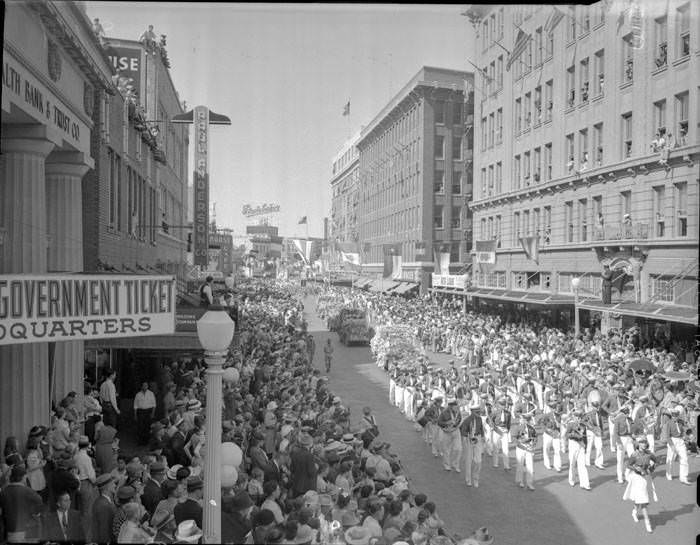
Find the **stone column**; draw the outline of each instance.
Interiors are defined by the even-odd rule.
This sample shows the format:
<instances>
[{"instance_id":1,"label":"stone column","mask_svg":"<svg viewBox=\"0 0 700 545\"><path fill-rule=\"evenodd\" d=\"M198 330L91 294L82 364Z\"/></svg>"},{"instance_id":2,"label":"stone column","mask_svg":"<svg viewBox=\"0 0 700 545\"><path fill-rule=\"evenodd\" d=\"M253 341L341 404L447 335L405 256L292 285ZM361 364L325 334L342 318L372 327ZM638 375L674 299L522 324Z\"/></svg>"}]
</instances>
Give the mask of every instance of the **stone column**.
<instances>
[{"instance_id":1,"label":"stone column","mask_svg":"<svg viewBox=\"0 0 700 545\"><path fill-rule=\"evenodd\" d=\"M24 138L3 124L2 153L0 157L0 225L6 229L7 234L0 248L0 274L16 274L45 273L47 269L46 234L45 159L55 145L43 137L31 138L33 127L27 127ZM47 343L28 343L0 346L0 442L4 445L5 437L12 435L17 437L20 445L24 445L29 430L33 425L50 425L49 378Z\"/></svg>"},{"instance_id":2,"label":"stone column","mask_svg":"<svg viewBox=\"0 0 700 545\"><path fill-rule=\"evenodd\" d=\"M81 272L83 268L82 193L82 178L91 166L84 163L82 153L54 152L48 158L46 164L46 176L47 226L50 237L48 251L47 266L48 272L64 272L68 273ZM84 358L84 340L56 342L54 354L54 399L58 404L70 391L76 391L79 403L83 396Z\"/></svg>"},{"instance_id":3,"label":"stone column","mask_svg":"<svg viewBox=\"0 0 700 545\"><path fill-rule=\"evenodd\" d=\"M206 351L205 360L207 364L206 377L206 419L205 424L206 450L204 472L203 503L203 543L221 543L221 440L223 396L223 366L225 359L225 353L210 352Z\"/></svg>"}]
</instances>

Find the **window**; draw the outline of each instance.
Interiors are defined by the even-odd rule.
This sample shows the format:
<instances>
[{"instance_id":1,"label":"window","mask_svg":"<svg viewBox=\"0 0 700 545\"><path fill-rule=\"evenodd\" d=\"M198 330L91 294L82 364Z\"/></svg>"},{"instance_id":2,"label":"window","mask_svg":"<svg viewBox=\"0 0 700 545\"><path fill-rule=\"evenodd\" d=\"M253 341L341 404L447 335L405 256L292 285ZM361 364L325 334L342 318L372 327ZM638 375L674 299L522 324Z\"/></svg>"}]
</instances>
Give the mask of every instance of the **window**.
<instances>
[{"instance_id":1,"label":"window","mask_svg":"<svg viewBox=\"0 0 700 545\"><path fill-rule=\"evenodd\" d=\"M444 159L444 136L436 135L435 140L435 149L434 151L436 159Z\"/></svg>"},{"instance_id":2,"label":"window","mask_svg":"<svg viewBox=\"0 0 700 545\"><path fill-rule=\"evenodd\" d=\"M582 104L588 102L589 96L589 59L585 57L580 63L580 70L579 74L580 78L580 93L581 91L580 101Z\"/></svg>"},{"instance_id":3,"label":"window","mask_svg":"<svg viewBox=\"0 0 700 545\"><path fill-rule=\"evenodd\" d=\"M666 100L661 100L654 103L654 125L655 131L661 134L665 134L666 122Z\"/></svg>"},{"instance_id":4,"label":"window","mask_svg":"<svg viewBox=\"0 0 700 545\"><path fill-rule=\"evenodd\" d=\"M652 294L651 294L655 301L668 302L673 303L675 299L674 294L674 282L672 278L656 277L651 278L651 287Z\"/></svg>"},{"instance_id":5,"label":"window","mask_svg":"<svg viewBox=\"0 0 700 545\"><path fill-rule=\"evenodd\" d=\"M451 223L451 227L455 229L461 228L461 214L462 208L459 206L453 206L452 208Z\"/></svg>"},{"instance_id":6,"label":"window","mask_svg":"<svg viewBox=\"0 0 700 545\"><path fill-rule=\"evenodd\" d=\"M520 212L514 212L513 217L513 237L512 246L516 246L519 244L519 240L521 235Z\"/></svg>"},{"instance_id":7,"label":"window","mask_svg":"<svg viewBox=\"0 0 700 545\"><path fill-rule=\"evenodd\" d=\"M501 215L497 215L495 218L495 228L494 226L495 231L494 234L497 241L497 247L500 248L501 246Z\"/></svg>"},{"instance_id":8,"label":"window","mask_svg":"<svg viewBox=\"0 0 700 545\"><path fill-rule=\"evenodd\" d=\"M108 189L109 201L108 205L109 211L109 226L114 228L116 223L116 180L117 182L116 173L116 159L114 151L112 149L108 149L109 168L108 177Z\"/></svg>"},{"instance_id":9,"label":"window","mask_svg":"<svg viewBox=\"0 0 700 545\"><path fill-rule=\"evenodd\" d=\"M679 30L679 43L678 56L682 57L690 55L690 5L689 3L677 9L677 27Z\"/></svg>"},{"instance_id":10,"label":"window","mask_svg":"<svg viewBox=\"0 0 700 545\"><path fill-rule=\"evenodd\" d=\"M489 86L491 94L498 90L496 78L496 62L495 60L490 63L489 68L488 74L490 78Z\"/></svg>"},{"instance_id":11,"label":"window","mask_svg":"<svg viewBox=\"0 0 700 545\"><path fill-rule=\"evenodd\" d=\"M488 21L484 21L482 25L481 31L482 37L482 49L485 50L487 49L489 44L488 29Z\"/></svg>"},{"instance_id":12,"label":"window","mask_svg":"<svg viewBox=\"0 0 700 545\"><path fill-rule=\"evenodd\" d=\"M493 147L494 143L494 133L495 129L494 127L495 121L495 117L494 113L490 113L488 119L488 146L489 148Z\"/></svg>"},{"instance_id":13,"label":"window","mask_svg":"<svg viewBox=\"0 0 700 545\"><path fill-rule=\"evenodd\" d=\"M503 60L503 55L500 55L497 60L497 69L496 74L497 82L497 86L499 90L503 88L503 71L504 67Z\"/></svg>"},{"instance_id":14,"label":"window","mask_svg":"<svg viewBox=\"0 0 700 545\"><path fill-rule=\"evenodd\" d=\"M534 121L535 125L539 125L542 121L542 90L540 85L535 88L534 99Z\"/></svg>"},{"instance_id":15,"label":"window","mask_svg":"<svg viewBox=\"0 0 700 545\"><path fill-rule=\"evenodd\" d=\"M544 149L544 181L546 182L552 179L552 143L546 143Z\"/></svg>"},{"instance_id":16,"label":"window","mask_svg":"<svg viewBox=\"0 0 700 545\"><path fill-rule=\"evenodd\" d=\"M589 33L590 29L591 22L590 21L589 6L578 6L582 13L581 16L581 27L582 33Z\"/></svg>"},{"instance_id":17,"label":"window","mask_svg":"<svg viewBox=\"0 0 700 545\"><path fill-rule=\"evenodd\" d=\"M687 191L687 182L683 181L684 182L678 182L674 184L676 196L677 225L676 227L677 231L676 236L683 237L688 236L688 215L687 200L688 196Z\"/></svg>"},{"instance_id":18,"label":"window","mask_svg":"<svg viewBox=\"0 0 700 545\"><path fill-rule=\"evenodd\" d=\"M588 129L583 129L579 131L579 166L582 171L590 168L589 160L588 141Z\"/></svg>"},{"instance_id":19,"label":"window","mask_svg":"<svg viewBox=\"0 0 700 545\"><path fill-rule=\"evenodd\" d=\"M676 127L676 146L682 146L686 145L686 141L688 130L688 114L689 96L688 91L675 95L675 114L677 122Z\"/></svg>"},{"instance_id":20,"label":"window","mask_svg":"<svg viewBox=\"0 0 700 545\"><path fill-rule=\"evenodd\" d=\"M533 43L531 39L527 41L526 63L526 72L528 72L532 69L533 57Z\"/></svg>"},{"instance_id":21,"label":"window","mask_svg":"<svg viewBox=\"0 0 700 545\"><path fill-rule=\"evenodd\" d=\"M494 12L489 18L489 47L491 46L493 41L495 40L496 30L496 16Z\"/></svg>"},{"instance_id":22,"label":"window","mask_svg":"<svg viewBox=\"0 0 700 545\"><path fill-rule=\"evenodd\" d=\"M522 132L522 103L521 98L517 98L515 102L515 134L518 135Z\"/></svg>"},{"instance_id":23,"label":"window","mask_svg":"<svg viewBox=\"0 0 700 545\"><path fill-rule=\"evenodd\" d=\"M540 168L541 154L541 148L538 147L534 149L533 158L532 170L533 174L533 182L538 184L541 180L541 172Z\"/></svg>"},{"instance_id":24,"label":"window","mask_svg":"<svg viewBox=\"0 0 700 545\"><path fill-rule=\"evenodd\" d=\"M624 221L626 215L631 218L631 205L632 207L631 198L631 190L620 191L620 222Z\"/></svg>"},{"instance_id":25,"label":"window","mask_svg":"<svg viewBox=\"0 0 700 545\"><path fill-rule=\"evenodd\" d=\"M630 112L622 115L622 158L624 159L628 158L632 156L632 113Z\"/></svg>"},{"instance_id":26,"label":"window","mask_svg":"<svg viewBox=\"0 0 700 545\"><path fill-rule=\"evenodd\" d=\"M633 81L634 68L632 42L633 38L631 33L622 38L622 45L623 53L622 57L623 61L622 70L622 82L625 83Z\"/></svg>"},{"instance_id":27,"label":"window","mask_svg":"<svg viewBox=\"0 0 700 545\"><path fill-rule=\"evenodd\" d=\"M462 109L462 102L454 102L452 111L453 115L453 125L459 125L463 123L462 114L463 110Z\"/></svg>"},{"instance_id":28,"label":"window","mask_svg":"<svg viewBox=\"0 0 700 545\"><path fill-rule=\"evenodd\" d=\"M595 240L605 240L604 227L604 218L602 204L602 197L601 195L593 197L593 206L594 228L594 236Z\"/></svg>"},{"instance_id":29,"label":"window","mask_svg":"<svg viewBox=\"0 0 700 545\"><path fill-rule=\"evenodd\" d=\"M531 182L530 175L531 175L530 168L531 164L530 160L531 156L529 151L523 154L523 180L525 186L529 186Z\"/></svg>"},{"instance_id":30,"label":"window","mask_svg":"<svg viewBox=\"0 0 700 545\"><path fill-rule=\"evenodd\" d=\"M496 163L495 178L495 192L497 195L502 193L502 165L501 161Z\"/></svg>"},{"instance_id":31,"label":"window","mask_svg":"<svg viewBox=\"0 0 700 545\"><path fill-rule=\"evenodd\" d=\"M497 14L497 31L498 29L497 39L502 39L504 35L503 33L504 23L504 9L500 8Z\"/></svg>"},{"instance_id":32,"label":"window","mask_svg":"<svg viewBox=\"0 0 700 545\"><path fill-rule=\"evenodd\" d=\"M566 86L567 108L572 108L575 104L575 66L571 66L567 69L566 78Z\"/></svg>"},{"instance_id":33,"label":"window","mask_svg":"<svg viewBox=\"0 0 700 545\"><path fill-rule=\"evenodd\" d=\"M503 109L499 108L496 113L496 143L501 144L503 140Z\"/></svg>"},{"instance_id":34,"label":"window","mask_svg":"<svg viewBox=\"0 0 700 545\"><path fill-rule=\"evenodd\" d=\"M593 143L595 154L595 163L596 167L600 167L603 163L603 122L593 125L593 137L594 141Z\"/></svg>"},{"instance_id":35,"label":"window","mask_svg":"<svg viewBox=\"0 0 700 545\"><path fill-rule=\"evenodd\" d=\"M665 16L655 19L655 58L654 60L656 68L661 68L667 65L668 48L667 35L667 17Z\"/></svg>"},{"instance_id":36,"label":"window","mask_svg":"<svg viewBox=\"0 0 700 545\"><path fill-rule=\"evenodd\" d=\"M452 160L462 160L462 137L457 135L453 134L451 142L452 144Z\"/></svg>"},{"instance_id":37,"label":"window","mask_svg":"<svg viewBox=\"0 0 700 545\"><path fill-rule=\"evenodd\" d=\"M573 201L569 201L565 203L565 217L566 235L565 242L569 242L569 243L574 241L574 231L573 208Z\"/></svg>"},{"instance_id":38,"label":"window","mask_svg":"<svg viewBox=\"0 0 700 545\"><path fill-rule=\"evenodd\" d=\"M565 147L566 152L565 155L565 161L566 173L569 174L573 173L575 164L574 153L575 155L574 146L574 134L570 134L566 136Z\"/></svg>"},{"instance_id":39,"label":"window","mask_svg":"<svg viewBox=\"0 0 700 545\"><path fill-rule=\"evenodd\" d=\"M444 192L444 171L440 170L436 170L434 174L434 193L443 194Z\"/></svg>"},{"instance_id":40,"label":"window","mask_svg":"<svg viewBox=\"0 0 700 545\"><path fill-rule=\"evenodd\" d=\"M440 124L444 124L445 118L444 112L445 110L445 102L441 100L437 100L435 103L435 123Z\"/></svg>"},{"instance_id":41,"label":"window","mask_svg":"<svg viewBox=\"0 0 700 545\"><path fill-rule=\"evenodd\" d=\"M664 237L665 233L665 186L657 186L652 188L653 196L654 230L655 237Z\"/></svg>"},{"instance_id":42,"label":"window","mask_svg":"<svg viewBox=\"0 0 700 545\"><path fill-rule=\"evenodd\" d=\"M553 80L548 80L545 85L545 113L544 111L545 118L545 122L552 121L553 99Z\"/></svg>"},{"instance_id":43,"label":"window","mask_svg":"<svg viewBox=\"0 0 700 545\"><path fill-rule=\"evenodd\" d=\"M481 171L481 193L482 197L486 197L487 195L487 183L486 172L486 168L482 168Z\"/></svg>"},{"instance_id":44,"label":"window","mask_svg":"<svg viewBox=\"0 0 700 545\"><path fill-rule=\"evenodd\" d=\"M520 155L516 155L514 159L513 179L513 183L514 189L520 189L520 170L521 162Z\"/></svg>"},{"instance_id":45,"label":"window","mask_svg":"<svg viewBox=\"0 0 700 545\"><path fill-rule=\"evenodd\" d=\"M531 111L531 93L525 93L523 111L524 109L524 130L529 130L531 125L532 118Z\"/></svg>"},{"instance_id":46,"label":"window","mask_svg":"<svg viewBox=\"0 0 700 545\"><path fill-rule=\"evenodd\" d=\"M540 65L543 61L543 32L542 27L538 27L535 32L535 65Z\"/></svg>"},{"instance_id":47,"label":"window","mask_svg":"<svg viewBox=\"0 0 700 545\"><path fill-rule=\"evenodd\" d=\"M549 245L551 241L551 206L545 206L543 212L543 220L544 242L545 245Z\"/></svg>"},{"instance_id":48,"label":"window","mask_svg":"<svg viewBox=\"0 0 700 545\"><path fill-rule=\"evenodd\" d=\"M481 119L481 151L485 150L487 146L487 118L485 117Z\"/></svg>"},{"instance_id":49,"label":"window","mask_svg":"<svg viewBox=\"0 0 700 545\"><path fill-rule=\"evenodd\" d=\"M595 53L594 62L595 62L594 71L595 69L594 78L594 91L596 96L603 95L604 91L605 69L605 63L604 50L602 49Z\"/></svg>"},{"instance_id":50,"label":"window","mask_svg":"<svg viewBox=\"0 0 700 545\"><path fill-rule=\"evenodd\" d=\"M551 59L553 55L554 43L554 33L551 31L546 34L545 49L545 60Z\"/></svg>"},{"instance_id":51,"label":"window","mask_svg":"<svg viewBox=\"0 0 700 545\"><path fill-rule=\"evenodd\" d=\"M534 236L541 242L542 234L540 222L540 209L536 207L533 211L533 226L532 231Z\"/></svg>"},{"instance_id":52,"label":"window","mask_svg":"<svg viewBox=\"0 0 700 545\"><path fill-rule=\"evenodd\" d=\"M452 187L451 185L453 195L458 195L462 193L462 182L461 184L462 177L462 173L459 171L454 171L452 174Z\"/></svg>"},{"instance_id":53,"label":"window","mask_svg":"<svg viewBox=\"0 0 700 545\"><path fill-rule=\"evenodd\" d=\"M576 38L576 28L577 24L575 14L575 6L570 6L569 9L566 32L566 36L567 44L573 42Z\"/></svg>"},{"instance_id":54,"label":"window","mask_svg":"<svg viewBox=\"0 0 700 545\"><path fill-rule=\"evenodd\" d=\"M524 210L522 218L523 222L523 226L522 230L523 236L529 236L530 234L530 214L529 210Z\"/></svg>"},{"instance_id":55,"label":"window","mask_svg":"<svg viewBox=\"0 0 700 545\"><path fill-rule=\"evenodd\" d=\"M588 240L588 203L587 199L579 199L579 231L580 241L584 242Z\"/></svg>"},{"instance_id":56,"label":"window","mask_svg":"<svg viewBox=\"0 0 700 545\"><path fill-rule=\"evenodd\" d=\"M486 218L481 218L480 223L480 236L481 240L487 240L487 232L486 228L487 222Z\"/></svg>"},{"instance_id":57,"label":"window","mask_svg":"<svg viewBox=\"0 0 700 545\"><path fill-rule=\"evenodd\" d=\"M115 212L116 223L115 228L119 231L121 231L123 227L122 220L122 198L123 190L122 185L121 156L116 155L115 167L116 177L116 191Z\"/></svg>"},{"instance_id":58,"label":"window","mask_svg":"<svg viewBox=\"0 0 700 545\"><path fill-rule=\"evenodd\" d=\"M434 228L439 229L444 228L443 207L442 205L434 205Z\"/></svg>"}]
</instances>

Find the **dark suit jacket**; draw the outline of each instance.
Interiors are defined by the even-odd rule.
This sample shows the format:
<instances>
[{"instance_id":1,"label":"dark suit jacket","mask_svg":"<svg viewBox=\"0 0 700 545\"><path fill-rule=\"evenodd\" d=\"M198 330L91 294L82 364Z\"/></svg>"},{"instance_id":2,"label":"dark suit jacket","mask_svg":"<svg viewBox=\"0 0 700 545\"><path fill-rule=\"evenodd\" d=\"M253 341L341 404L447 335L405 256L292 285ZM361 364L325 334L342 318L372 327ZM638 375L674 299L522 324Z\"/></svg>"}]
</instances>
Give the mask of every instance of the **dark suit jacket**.
<instances>
[{"instance_id":1,"label":"dark suit jacket","mask_svg":"<svg viewBox=\"0 0 700 545\"><path fill-rule=\"evenodd\" d=\"M314 462L314 456L307 450L302 448L298 448L292 451L290 468L291 476L291 480L290 484L293 491L298 494L303 494L309 490L315 490L317 482L317 468Z\"/></svg>"},{"instance_id":2,"label":"dark suit jacket","mask_svg":"<svg viewBox=\"0 0 700 545\"><path fill-rule=\"evenodd\" d=\"M169 466L180 464L188 467L190 462L184 451L184 447L186 443L186 439L182 433L178 431L171 437L167 459Z\"/></svg>"},{"instance_id":3,"label":"dark suit jacket","mask_svg":"<svg viewBox=\"0 0 700 545\"><path fill-rule=\"evenodd\" d=\"M194 520L199 528L202 528L203 508L194 500L189 498L182 503L177 504L174 509L174 513L175 521L177 525L186 520Z\"/></svg>"},{"instance_id":4,"label":"dark suit jacket","mask_svg":"<svg viewBox=\"0 0 700 545\"><path fill-rule=\"evenodd\" d=\"M43 521L42 536L42 540L51 541L84 541L85 537L79 512L71 509L68 512L68 526L67 533L64 535L62 528L60 524L56 510L52 510L45 515Z\"/></svg>"},{"instance_id":5,"label":"dark suit jacket","mask_svg":"<svg viewBox=\"0 0 700 545\"><path fill-rule=\"evenodd\" d=\"M264 481L274 480L281 484L281 480L282 474L280 468L276 465L274 461L270 461L270 462L267 468L263 468L264 474Z\"/></svg>"},{"instance_id":6,"label":"dark suit jacket","mask_svg":"<svg viewBox=\"0 0 700 545\"><path fill-rule=\"evenodd\" d=\"M93 504L92 513L92 541L99 543L105 543L112 540L112 529L114 517L117 509L113 502L108 501L104 496L100 495Z\"/></svg>"},{"instance_id":7,"label":"dark suit jacket","mask_svg":"<svg viewBox=\"0 0 700 545\"><path fill-rule=\"evenodd\" d=\"M244 543L247 535L251 529L251 525L249 521L241 517L240 513L236 512L230 513L222 510L221 517L221 535L223 543Z\"/></svg>"},{"instance_id":8,"label":"dark suit jacket","mask_svg":"<svg viewBox=\"0 0 700 545\"><path fill-rule=\"evenodd\" d=\"M158 504L163 498L161 487L157 482L152 479L149 479L144 485L144 490L141 497L141 502L149 513L149 514L153 515Z\"/></svg>"}]
</instances>

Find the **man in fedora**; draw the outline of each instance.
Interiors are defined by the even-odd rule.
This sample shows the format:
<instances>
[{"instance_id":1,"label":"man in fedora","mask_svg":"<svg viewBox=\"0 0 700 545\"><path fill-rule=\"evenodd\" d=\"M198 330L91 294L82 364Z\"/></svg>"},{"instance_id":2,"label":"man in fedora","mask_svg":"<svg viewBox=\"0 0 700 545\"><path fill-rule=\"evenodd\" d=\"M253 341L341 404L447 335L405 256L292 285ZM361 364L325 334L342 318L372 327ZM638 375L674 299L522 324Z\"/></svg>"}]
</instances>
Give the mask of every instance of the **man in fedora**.
<instances>
[{"instance_id":1,"label":"man in fedora","mask_svg":"<svg viewBox=\"0 0 700 545\"><path fill-rule=\"evenodd\" d=\"M114 478L111 474L107 473L99 476L96 480L96 485L99 495L93 503L91 512L92 526L91 540L100 543L105 543L111 541L112 537L112 527L116 509L113 497L115 486Z\"/></svg>"},{"instance_id":2,"label":"man in fedora","mask_svg":"<svg viewBox=\"0 0 700 545\"><path fill-rule=\"evenodd\" d=\"M244 491L232 496L227 496L222 499L222 516L221 527L222 541L226 543L244 543L252 528L250 518L250 514L254 505L248 493Z\"/></svg>"},{"instance_id":3,"label":"man in fedora","mask_svg":"<svg viewBox=\"0 0 700 545\"><path fill-rule=\"evenodd\" d=\"M201 504L203 496L203 482L201 478L197 476L193 476L188 479L187 484L187 499L175 506L174 511L175 521L178 525L185 520L194 520L200 528L202 525L203 509Z\"/></svg>"},{"instance_id":4,"label":"man in fedora","mask_svg":"<svg viewBox=\"0 0 700 545\"><path fill-rule=\"evenodd\" d=\"M56 496L56 508L49 511L44 517L44 522L42 532L42 540L53 541L85 541L85 535L80 513L77 510L71 509L71 494L67 491L61 491Z\"/></svg>"},{"instance_id":5,"label":"man in fedora","mask_svg":"<svg viewBox=\"0 0 700 545\"><path fill-rule=\"evenodd\" d=\"M174 543L194 544L199 543L203 535L203 532L194 520L187 520L180 523L174 536Z\"/></svg>"},{"instance_id":6,"label":"man in fedora","mask_svg":"<svg viewBox=\"0 0 700 545\"><path fill-rule=\"evenodd\" d=\"M166 479L166 468L164 463L160 461L156 461L150 464L148 477L144 483L144 490L141 497L142 502L147 511L151 514L155 513L155 508L162 499L164 499L162 494L161 485Z\"/></svg>"},{"instance_id":7,"label":"man in fedora","mask_svg":"<svg viewBox=\"0 0 700 545\"><path fill-rule=\"evenodd\" d=\"M317 473L318 469L314 460L314 456L310 451L313 446L313 438L307 433L301 433L298 438L298 443L291 453L290 471L291 473L290 492L293 497L302 495L309 490L315 490L317 482Z\"/></svg>"}]
</instances>

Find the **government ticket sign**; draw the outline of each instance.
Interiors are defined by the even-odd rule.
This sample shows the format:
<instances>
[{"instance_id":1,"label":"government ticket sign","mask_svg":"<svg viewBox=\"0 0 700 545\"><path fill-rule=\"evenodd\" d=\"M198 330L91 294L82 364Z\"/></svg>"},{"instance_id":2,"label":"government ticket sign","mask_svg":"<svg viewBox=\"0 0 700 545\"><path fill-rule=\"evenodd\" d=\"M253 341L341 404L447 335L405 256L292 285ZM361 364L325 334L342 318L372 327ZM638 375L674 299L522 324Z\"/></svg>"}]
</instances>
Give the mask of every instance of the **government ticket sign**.
<instances>
[{"instance_id":1,"label":"government ticket sign","mask_svg":"<svg viewBox=\"0 0 700 545\"><path fill-rule=\"evenodd\" d=\"M164 275L109 275L16 274L12 275L0 275L0 345L22 344L37 342L48 342L173 334L175 330L176 284L174 276Z\"/></svg>"}]
</instances>

